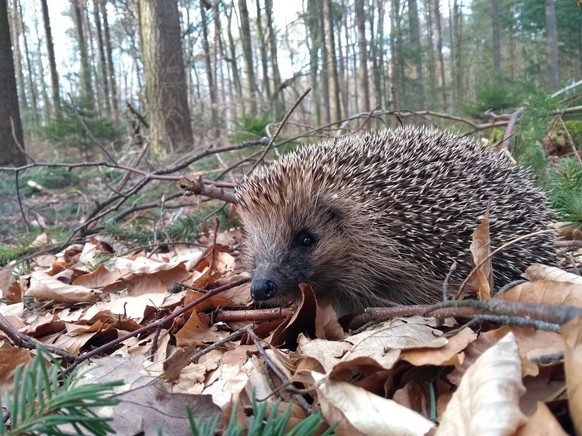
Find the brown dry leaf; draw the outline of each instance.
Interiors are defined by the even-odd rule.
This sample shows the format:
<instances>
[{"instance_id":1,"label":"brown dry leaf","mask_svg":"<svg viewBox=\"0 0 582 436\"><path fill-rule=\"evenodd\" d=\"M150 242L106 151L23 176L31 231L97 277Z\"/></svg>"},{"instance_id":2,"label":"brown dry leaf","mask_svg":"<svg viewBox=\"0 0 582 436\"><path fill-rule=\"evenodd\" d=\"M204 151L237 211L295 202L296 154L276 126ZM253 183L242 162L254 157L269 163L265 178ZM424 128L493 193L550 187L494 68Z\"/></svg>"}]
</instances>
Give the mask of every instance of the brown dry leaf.
<instances>
[{"instance_id":1,"label":"brown dry leaf","mask_svg":"<svg viewBox=\"0 0 582 436\"><path fill-rule=\"evenodd\" d=\"M478 265L486 259L488 259L478 270L474 272L468 282L468 286L472 293L476 296L478 300L489 300L491 297L491 290L493 287L492 258L489 257L491 250L489 231L489 226L490 220L486 217L482 217L481 222L474 231L470 248L472 255L472 267Z\"/></svg>"},{"instance_id":2,"label":"brown dry leaf","mask_svg":"<svg viewBox=\"0 0 582 436\"><path fill-rule=\"evenodd\" d=\"M528 267L523 275L528 281L534 281L543 279L546 280L567 282L582 285L582 277L576 274L565 271L557 267L548 266L540 264L533 264Z\"/></svg>"},{"instance_id":3,"label":"brown dry leaf","mask_svg":"<svg viewBox=\"0 0 582 436\"><path fill-rule=\"evenodd\" d=\"M457 334L449 338L447 344L440 348L404 350L401 354L401 359L410 363L416 366L429 365L444 365L448 366L461 364L463 360L464 356L463 350L471 343L477 339L477 334L469 328L465 328Z\"/></svg>"},{"instance_id":4,"label":"brown dry leaf","mask_svg":"<svg viewBox=\"0 0 582 436\"><path fill-rule=\"evenodd\" d=\"M327 422L332 423L338 422L337 434L364 435L425 435L435 424L419 414L391 400L380 397L361 388L345 382L329 380L323 375L313 371L312 376L317 386L316 390L323 414Z\"/></svg>"},{"instance_id":5,"label":"brown dry leaf","mask_svg":"<svg viewBox=\"0 0 582 436\"><path fill-rule=\"evenodd\" d=\"M240 393L248 383L249 379L248 371L249 372L256 367L252 363L248 363L253 361L249 359L245 365L241 366L237 364L222 364L207 377L206 385L202 394L211 395L214 403L220 407L235 401L239 397Z\"/></svg>"},{"instance_id":6,"label":"brown dry leaf","mask_svg":"<svg viewBox=\"0 0 582 436\"><path fill-rule=\"evenodd\" d=\"M495 298L512 301L532 302L536 303L555 304L561 304L582 307L582 284L568 282L547 280L543 279L532 282L525 282L514 287L502 294L497 294Z\"/></svg>"},{"instance_id":7,"label":"brown dry leaf","mask_svg":"<svg viewBox=\"0 0 582 436\"><path fill-rule=\"evenodd\" d=\"M199 344L216 342L228 336L228 333L223 331L218 330L216 326L210 326L210 316L204 313L193 312L179 331L175 334L177 346L186 346L192 344Z\"/></svg>"},{"instance_id":8,"label":"brown dry leaf","mask_svg":"<svg viewBox=\"0 0 582 436\"><path fill-rule=\"evenodd\" d=\"M563 336L565 341L564 364L567 382L568 400L570 415L572 419L576 434L582 434L582 371L579 370L582 368L582 317L578 317L569 322L561 328L560 332Z\"/></svg>"},{"instance_id":9,"label":"brown dry leaf","mask_svg":"<svg viewBox=\"0 0 582 436\"><path fill-rule=\"evenodd\" d=\"M99 289L116 282L118 279L124 275L124 273L120 271L116 270L111 271L104 265L100 265L97 269L87 274L82 275L76 278L73 282L74 285L78 285L96 289Z\"/></svg>"},{"instance_id":10,"label":"brown dry leaf","mask_svg":"<svg viewBox=\"0 0 582 436\"><path fill-rule=\"evenodd\" d=\"M516 342L513 334L509 333L494 346L485 351L474 364L465 373L457 390L453 395L442 417L440 426L435 434L440 435L453 435L457 436L483 434L511 435L527 421L519 407L519 399L525 391L521 377L521 363Z\"/></svg>"},{"instance_id":11,"label":"brown dry leaf","mask_svg":"<svg viewBox=\"0 0 582 436\"><path fill-rule=\"evenodd\" d=\"M156 377L149 375L144 368L144 356L127 358L116 356L107 356L95 360L90 364L83 367L82 372L86 375L82 382L93 383L97 382L102 383L114 380L123 379L125 383L116 389L117 397L122 403L116 406L113 414L110 407L97 409L98 415L113 418L109 423L114 430L114 434L126 435L135 434L157 435L161 427L165 434L172 435L192 434L189 424L185 405L190 407L194 416L209 420L221 411L212 401L211 396L201 395L186 395L172 392L168 389L167 385Z\"/></svg>"},{"instance_id":12,"label":"brown dry leaf","mask_svg":"<svg viewBox=\"0 0 582 436\"><path fill-rule=\"evenodd\" d=\"M14 373L17 367L25 366L31 362L33 357L32 353L30 351L20 348L13 347L11 344L5 341L0 341L0 390L2 395L12 392L14 377Z\"/></svg>"},{"instance_id":13,"label":"brown dry leaf","mask_svg":"<svg viewBox=\"0 0 582 436\"><path fill-rule=\"evenodd\" d=\"M471 367L480 356L484 352L499 341L503 337L510 332L513 332L515 339L519 346L518 350L522 361L522 376L531 375L537 375L537 365L531 363L530 360L539 357L550 354L559 353L563 351L563 342L559 334L553 332L541 331L529 328L525 328L504 326L497 329L480 334L478 338L468 346L465 352L465 357L463 362L454 369L447 377L454 385L458 385L461 378L467 369ZM525 361L527 361L525 367L523 367Z\"/></svg>"},{"instance_id":14,"label":"brown dry leaf","mask_svg":"<svg viewBox=\"0 0 582 436\"><path fill-rule=\"evenodd\" d=\"M24 295L43 301L52 300L56 302L71 304L94 302L98 300L100 292L83 286L71 285L66 284L50 276L44 272L36 271L30 275L30 286Z\"/></svg>"},{"instance_id":15,"label":"brown dry leaf","mask_svg":"<svg viewBox=\"0 0 582 436\"><path fill-rule=\"evenodd\" d=\"M226 305L230 302L228 298L222 294L218 294L213 296L194 306L193 310L200 312L207 312ZM203 292L188 290L185 293L183 305L186 306L205 295Z\"/></svg>"},{"instance_id":16,"label":"brown dry leaf","mask_svg":"<svg viewBox=\"0 0 582 436\"><path fill-rule=\"evenodd\" d=\"M342 339L345 337L345 333L338 320L337 314L332 306L331 298L327 297L316 299L315 333L317 338L326 339L333 341Z\"/></svg>"},{"instance_id":17,"label":"brown dry leaf","mask_svg":"<svg viewBox=\"0 0 582 436\"><path fill-rule=\"evenodd\" d=\"M442 334L440 330L432 328L430 324L435 321L433 319L425 318L418 316L403 318L395 318L391 320L380 323L367 330L352 336L346 337L345 341L354 345L353 349L344 357L344 360L352 359L361 356L371 357L385 354L384 350L396 349L400 350L420 348L440 348L446 345L448 341Z\"/></svg>"},{"instance_id":18,"label":"brown dry leaf","mask_svg":"<svg viewBox=\"0 0 582 436\"><path fill-rule=\"evenodd\" d=\"M528 417L528 422L516 432L516 436L567 436L567 433L563 429L554 416L543 402L538 402L536 410L534 414Z\"/></svg>"}]
</instances>

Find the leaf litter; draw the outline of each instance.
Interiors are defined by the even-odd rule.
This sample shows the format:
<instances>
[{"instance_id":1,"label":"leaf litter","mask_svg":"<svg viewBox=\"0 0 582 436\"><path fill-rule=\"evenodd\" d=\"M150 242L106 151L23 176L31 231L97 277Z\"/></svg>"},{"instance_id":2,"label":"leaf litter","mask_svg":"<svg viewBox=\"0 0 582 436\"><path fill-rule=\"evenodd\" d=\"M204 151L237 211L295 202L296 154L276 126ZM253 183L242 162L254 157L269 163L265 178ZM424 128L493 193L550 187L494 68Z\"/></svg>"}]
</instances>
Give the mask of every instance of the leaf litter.
<instances>
[{"instance_id":1,"label":"leaf litter","mask_svg":"<svg viewBox=\"0 0 582 436\"><path fill-rule=\"evenodd\" d=\"M125 384L117 389L121 405L98 413L113 417L112 425L118 434L156 434L160 427L165 434L187 434L189 430L185 404L189 405L197 417L210 418L220 413L219 428L224 430L234 407L249 407L252 397L271 402L281 397L281 410L293 403L291 425L313 412L320 411L328 425L337 424L336 434L420 435L430 433L449 435L498 434L566 434L563 428L582 435L582 376L582 323L578 317L558 329L496 324L485 319L478 325L466 316L431 317L422 312L371 323L365 329L351 330L347 319L338 319L328 301L317 299L308 285L302 285L302 297L296 308L255 308L249 299L248 284L228 285L245 276L240 265L236 245L210 242L206 250L178 247L171 253L137 252L117 257L108 243L94 236L84 245L76 244L55 255L43 255L32 259L30 273L14 278L9 265L0 270L0 283L5 303L0 305L1 322L35 343L54 348L74 357L94 353L80 366L89 383L123 379ZM582 284L579 276L536 264L526 271L527 281L496 297L509 302L539 303L582 307ZM10 392L15 368L31 361L35 346L18 347L4 327L0 339L0 380L2 392ZM483 264L469 284L472 294L485 301L490 295L490 269L483 246L489 238L473 247L476 264ZM238 412L236 418L243 425L248 417ZM226 290L209 297L205 293L220 288ZM232 240L228 234L220 234L220 241Z\"/></svg>"}]
</instances>

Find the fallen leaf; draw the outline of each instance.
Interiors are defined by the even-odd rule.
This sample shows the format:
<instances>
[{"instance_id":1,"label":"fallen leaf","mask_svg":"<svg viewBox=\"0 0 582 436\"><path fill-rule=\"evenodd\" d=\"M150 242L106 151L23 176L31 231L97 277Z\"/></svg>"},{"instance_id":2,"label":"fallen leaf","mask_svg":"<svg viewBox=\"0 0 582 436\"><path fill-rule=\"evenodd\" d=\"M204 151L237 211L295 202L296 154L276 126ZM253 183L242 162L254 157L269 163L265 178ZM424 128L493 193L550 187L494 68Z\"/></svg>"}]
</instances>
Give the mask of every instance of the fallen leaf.
<instances>
[{"instance_id":1,"label":"fallen leaf","mask_svg":"<svg viewBox=\"0 0 582 436\"><path fill-rule=\"evenodd\" d=\"M447 406L436 434L443 435L512 434L527 421L519 407L519 399L525 391L521 377L521 367L517 344L512 333L509 333L494 346L485 351L465 373L457 390L453 395Z\"/></svg>"},{"instance_id":2,"label":"fallen leaf","mask_svg":"<svg viewBox=\"0 0 582 436\"><path fill-rule=\"evenodd\" d=\"M324 417L330 423L339 423L335 431L339 434L345 434L356 435L360 434L371 435L425 435L435 424L421 415L391 400L386 399L346 382L330 380L321 374L313 371L312 376L317 387L316 389Z\"/></svg>"},{"instance_id":3,"label":"fallen leaf","mask_svg":"<svg viewBox=\"0 0 582 436\"><path fill-rule=\"evenodd\" d=\"M578 317L569 322L560 329L562 335L563 335L565 342L564 363L567 383L568 401L572 421L577 434L582 434L582 371L579 370L582 366L582 317Z\"/></svg>"},{"instance_id":4,"label":"fallen leaf","mask_svg":"<svg viewBox=\"0 0 582 436\"><path fill-rule=\"evenodd\" d=\"M563 429L554 416L543 402L538 402L536 410L534 414L528 417L527 423L518 429L515 436L567 436L567 433Z\"/></svg>"},{"instance_id":5,"label":"fallen leaf","mask_svg":"<svg viewBox=\"0 0 582 436\"><path fill-rule=\"evenodd\" d=\"M65 284L43 272L39 271L34 271L30 277L30 286L24 295L43 301L52 300L55 302L73 304L93 302L98 300L100 292L83 286L71 285Z\"/></svg>"}]
</instances>

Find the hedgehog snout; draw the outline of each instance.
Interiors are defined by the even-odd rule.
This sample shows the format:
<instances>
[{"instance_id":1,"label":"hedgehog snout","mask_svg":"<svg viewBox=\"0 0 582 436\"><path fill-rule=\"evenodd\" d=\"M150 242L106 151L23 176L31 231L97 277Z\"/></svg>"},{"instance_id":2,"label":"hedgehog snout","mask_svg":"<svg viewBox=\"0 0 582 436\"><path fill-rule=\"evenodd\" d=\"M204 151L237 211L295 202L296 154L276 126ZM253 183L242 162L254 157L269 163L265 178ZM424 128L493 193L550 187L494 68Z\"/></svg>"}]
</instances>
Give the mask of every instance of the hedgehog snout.
<instances>
[{"instance_id":1,"label":"hedgehog snout","mask_svg":"<svg viewBox=\"0 0 582 436\"><path fill-rule=\"evenodd\" d=\"M265 277L254 278L251 285L251 295L254 300L258 300L260 301L272 299L276 296L278 288L275 282L269 278Z\"/></svg>"}]
</instances>

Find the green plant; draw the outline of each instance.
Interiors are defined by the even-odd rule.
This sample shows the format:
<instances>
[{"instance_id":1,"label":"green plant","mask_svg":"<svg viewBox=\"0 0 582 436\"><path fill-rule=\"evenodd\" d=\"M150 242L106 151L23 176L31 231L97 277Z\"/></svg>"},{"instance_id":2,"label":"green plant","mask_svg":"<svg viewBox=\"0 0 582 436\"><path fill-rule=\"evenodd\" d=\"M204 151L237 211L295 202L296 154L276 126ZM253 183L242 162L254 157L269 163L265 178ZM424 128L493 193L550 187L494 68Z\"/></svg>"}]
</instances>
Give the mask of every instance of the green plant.
<instances>
[{"instance_id":1,"label":"green plant","mask_svg":"<svg viewBox=\"0 0 582 436\"><path fill-rule=\"evenodd\" d=\"M280 400L273 403L268 416L266 416L266 412L268 405L266 402L257 402L253 394L252 401L252 414L248 428L245 433L248 436L277 436L282 435L295 436L312 435L317 434L323 436L333 435L335 425L319 433L320 427L325 423L320 413L315 413L311 414L302 420L292 428L289 432L285 433L291 414L290 406L285 409L282 413L276 414L280 404ZM193 436L210 436L215 434L218 422L218 416L205 421L193 418L191 410L188 407L187 411ZM238 402L233 409L229 422L224 434L228 436L240 436L245 430L236 420L236 415L238 406Z\"/></svg>"},{"instance_id":2,"label":"green plant","mask_svg":"<svg viewBox=\"0 0 582 436\"><path fill-rule=\"evenodd\" d=\"M582 167L576 158L566 158L561 163L561 168L551 174L550 182L551 190L549 191L548 198L551 205L557 212L561 220L577 224L582 227Z\"/></svg>"},{"instance_id":3,"label":"green plant","mask_svg":"<svg viewBox=\"0 0 582 436\"><path fill-rule=\"evenodd\" d=\"M5 393L0 405L8 411L9 421L5 417L4 425L0 427L0 434L13 436L40 433L55 435L75 434L80 435L90 434L97 435L105 435L113 431L108 422L110 418L98 417L93 410L98 407L113 406L120 402L111 397L114 387L122 385L123 381L117 381L99 384L78 384L82 377L77 373L66 375L58 362L50 357L46 351L38 348L38 353L29 365L23 368L17 368L15 372L12 395ZM63 426L71 426L75 433L67 433L62 429Z\"/></svg>"},{"instance_id":4,"label":"green plant","mask_svg":"<svg viewBox=\"0 0 582 436\"><path fill-rule=\"evenodd\" d=\"M74 107L71 103L64 104L62 110L61 117L49 121L44 129L43 135L51 142L57 145L68 147L76 148L85 153L96 147L95 140L105 145L120 139L122 134L120 130L116 128L112 121L101 117L81 98Z\"/></svg>"},{"instance_id":5,"label":"green plant","mask_svg":"<svg viewBox=\"0 0 582 436\"><path fill-rule=\"evenodd\" d=\"M497 113L504 113L513 110L520 105L525 96L525 86L521 82L509 79L501 73L496 73L481 78L481 84L476 88L475 95L475 103L468 105L463 110L468 114L477 118L481 118L483 113L489 109Z\"/></svg>"},{"instance_id":6,"label":"green plant","mask_svg":"<svg viewBox=\"0 0 582 436\"><path fill-rule=\"evenodd\" d=\"M266 114L259 116L254 116L249 114L245 114L235 121L235 131L230 136L231 142L236 143L242 142L248 140L257 139L266 136L266 128L271 122L270 117Z\"/></svg>"}]
</instances>

